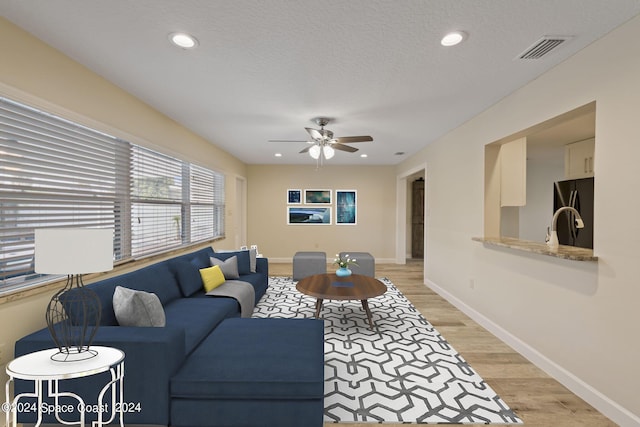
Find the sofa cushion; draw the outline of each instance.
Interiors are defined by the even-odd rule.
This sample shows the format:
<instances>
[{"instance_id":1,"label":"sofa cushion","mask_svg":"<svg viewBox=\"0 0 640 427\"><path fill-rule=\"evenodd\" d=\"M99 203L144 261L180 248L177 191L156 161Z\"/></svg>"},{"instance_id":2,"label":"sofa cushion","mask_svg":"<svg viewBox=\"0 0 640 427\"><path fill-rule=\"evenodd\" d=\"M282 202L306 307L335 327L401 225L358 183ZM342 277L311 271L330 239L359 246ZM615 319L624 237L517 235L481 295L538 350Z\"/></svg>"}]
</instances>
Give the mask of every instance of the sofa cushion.
<instances>
[{"instance_id":1,"label":"sofa cushion","mask_svg":"<svg viewBox=\"0 0 640 427\"><path fill-rule=\"evenodd\" d=\"M100 325L105 326L117 326L118 324L112 304L113 296L116 286L120 286L136 290L140 290L156 294L163 306L174 300L182 297L179 285L174 275L170 270L167 262L161 262L134 271L110 278L99 281L86 286L96 292L102 304L102 311ZM80 313L69 313L70 317L82 315Z\"/></svg>"},{"instance_id":2,"label":"sofa cushion","mask_svg":"<svg viewBox=\"0 0 640 427\"><path fill-rule=\"evenodd\" d=\"M237 258L239 275L251 274L251 263L250 258L249 251L245 250L240 251L220 252L216 252L211 256L221 260L225 260L234 256L238 257Z\"/></svg>"},{"instance_id":3,"label":"sofa cushion","mask_svg":"<svg viewBox=\"0 0 640 427\"><path fill-rule=\"evenodd\" d=\"M194 350L200 343L214 329L226 318L239 316L240 312L238 303L235 299L227 298L181 298L170 303L165 308L166 323L167 327L171 327L183 329L185 333L185 350L187 354Z\"/></svg>"},{"instance_id":4,"label":"sofa cushion","mask_svg":"<svg viewBox=\"0 0 640 427\"><path fill-rule=\"evenodd\" d=\"M180 260L176 260L171 263L183 295L186 297L190 297L203 289L202 279L199 270L205 266L199 267L195 261L190 261L182 259Z\"/></svg>"},{"instance_id":5,"label":"sofa cushion","mask_svg":"<svg viewBox=\"0 0 640 427\"><path fill-rule=\"evenodd\" d=\"M208 292L223 284L225 280L224 274L219 266L213 266L201 269L200 268L200 273L205 291Z\"/></svg>"},{"instance_id":6,"label":"sofa cushion","mask_svg":"<svg viewBox=\"0 0 640 427\"><path fill-rule=\"evenodd\" d=\"M197 251L185 254L168 260L171 270L173 271L183 296L190 297L199 292L203 291L202 280L198 270L211 266L210 257L215 253L211 247L206 247Z\"/></svg>"},{"instance_id":7,"label":"sofa cushion","mask_svg":"<svg viewBox=\"0 0 640 427\"><path fill-rule=\"evenodd\" d=\"M237 260L237 256L233 256L225 260L222 260L214 257L210 257L210 261L212 266L219 266L223 273L226 280L239 279L238 265Z\"/></svg>"},{"instance_id":8,"label":"sofa cushion","mask_svg":"<svg viewBox=\"0 0 640 427\"><path fill-rule=\"evenodd\" d=\"M322 398L324 393L324 332L323 321L314 319L234 319L224 320L199 346L187 359L179 371L171 380L171 394L173 398L214 399L243 399L272 400L287 399L296 400Z\"/></svg>"},{"instance_id":9,"label":"sofa cushion","mask_svg":"<svg viewBox=\"0 0 640 427\"><path fill-rule=\"evenodd\" d=\"M190 262L195 265L198 269L206 267L210 265L209 257L213 256L214 252L212 247L208 246L199 250L178 256L171 259L170 262L179 261L185 261Z\"/></svg>"},{"instance_id":10,"label":"sofa cushion","mask_svg":"<svg viewBox=\"0 0 640 427\"><path fill-rule=\"evenodd\" d=\"M164 310L159 299L155 294L142 291L137 291L119 286L117 286L114 292L113 299L113 306L116 317L120 326L155 327L164 327L166 322Z\"/></svg>"},{"instance_id":11,"label":"sofa cushion","mask_svg":"<svg viewBox=\"0 0 640 427\"><path fill-rule=\"evenodd\" d=\"M181 298L181 293L177 282L169 267L167 262L160 262L126 274L121 276L122 282L118 285L133 289L156 293L163 306L175 299Z\"/></svg>"}]
</instances>

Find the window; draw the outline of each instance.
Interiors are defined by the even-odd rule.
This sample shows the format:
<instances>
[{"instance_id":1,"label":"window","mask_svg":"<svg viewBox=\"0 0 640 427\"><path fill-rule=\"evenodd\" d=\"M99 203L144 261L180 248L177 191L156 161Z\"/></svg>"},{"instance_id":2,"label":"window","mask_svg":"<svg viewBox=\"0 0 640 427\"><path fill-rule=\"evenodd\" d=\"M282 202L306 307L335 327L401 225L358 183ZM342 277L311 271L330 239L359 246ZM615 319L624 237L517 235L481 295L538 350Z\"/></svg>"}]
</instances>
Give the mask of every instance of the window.
<instances>
[{"instance_id":1,"label":"window","mask_svg":"<svg viewBox=\"0 0 640 427\"><path fill-rule=\"evenodd\" d=\"M131 177L131 252L134 257L147 253L180 246L183 240L181 231L183 204L183 191L182 162L171 157L140 147L132 147L131 165L130 169Z\"/></svg>"},{"instance_id":2,"label":"window","mask_svg":"<svg viewBox=\"0 0 640 427\"><path fill-rule=\"evenodd\" d=\"M190 211L190 220L185 226L185 232L189 234L192 241L196 241L208 238L208 233L212 230L224 230L224 176L195 165L190 165L189 197ZM213 192L209 189L214 188Z\"/></svg>"},{"instance_id":3,"label":"window","mask_svg":"<svg viewBox=\"0 0 640 427\"><path fill-rule=\"evenodd\" d=\"M49 227L114 228L114 260L123 260L172 249L192 243L224 236L224 175L122 140L4 98L0 98L0 292L42 280L34 272L34 229Z\"/></svg>"}]
</instances>

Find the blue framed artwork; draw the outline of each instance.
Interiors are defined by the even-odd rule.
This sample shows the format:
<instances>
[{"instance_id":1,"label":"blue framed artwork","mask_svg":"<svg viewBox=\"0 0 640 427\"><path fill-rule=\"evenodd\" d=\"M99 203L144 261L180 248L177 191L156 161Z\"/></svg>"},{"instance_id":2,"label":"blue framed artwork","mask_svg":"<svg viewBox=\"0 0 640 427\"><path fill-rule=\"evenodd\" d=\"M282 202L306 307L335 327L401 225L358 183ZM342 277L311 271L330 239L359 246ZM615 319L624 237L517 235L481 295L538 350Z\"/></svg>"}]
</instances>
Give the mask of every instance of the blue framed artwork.
<instances>
[{"instance_id":1,"label":"blue framed artwork","mask_svg":"<svg viewBox=\"0 0 640 427\"><path fill-rule=\"evenodd\" d=\"M332 191L330 190L304 190L304 204L332 204L332 197L331 199Z\"/></svg>"},{"instance_id":2,"label":"blue framed artwork","mask_svg":"<svg viewBox=\"0 0 640 427\"><path fill-rule=\"evenodd\" d=\"M302 191L299 189L290 189L288 190L287 191L287 204L301 204L302 200Z\"/></svg>"},{"instance_id":3,"label":"blue framed artwork","mask_svg":"<svg viewBox=\"0 0 640 427\"><path fill-rule=\"evenodd\" d=\"M353 225L357 224L357 200L356 190L336 190L336 224L343 225Z\"/></svg>"},{"instance_id":4,"label":"blue framed artwork","mask_svg":"<svg viewBox=\"0 0 640 427\"><path fill-rule=\"evenodd\" d=\"M331 224L331 207L316 207L296 206L296 207L287 207L287 224L316 225L326 225Z\"/></svg>"}]
</instances>

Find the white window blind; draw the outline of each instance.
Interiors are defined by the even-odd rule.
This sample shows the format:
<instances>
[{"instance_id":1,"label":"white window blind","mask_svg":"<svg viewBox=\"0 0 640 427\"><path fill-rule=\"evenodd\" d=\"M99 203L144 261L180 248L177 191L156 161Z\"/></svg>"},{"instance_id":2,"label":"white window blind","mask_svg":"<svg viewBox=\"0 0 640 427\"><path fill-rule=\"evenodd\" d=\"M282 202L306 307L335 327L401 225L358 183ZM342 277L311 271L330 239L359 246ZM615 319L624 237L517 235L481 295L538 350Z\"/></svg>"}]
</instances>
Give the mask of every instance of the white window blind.
<instances>
[{"instance_id":1,"label":"white window blind","mask_svg":"<svg viewBox=\"0 0 640 427\"><path fill-rule=\"evenodd\" d=\"M0 292L40 280L34 273L34 232L36 228L63 227L115 228L114 259L119 260L172 249L198 241L224 236L224 175L133 144L61 118L0 97Z\"/></svg>"},{"instance_id":2,"label":"white window blind","mask_svg":"<svg viewBox=\"0 0 640 427\"><path fill-rule=\"evenodd\" d=\"M131 252L134 257L163 250L168 248L179 247L182 243L182 218L183 214L182 161L142 147L134 146L132 150L131 167L132 191L131 240Z\"/></svg>"},{"instance_id":3,"label":"white window blind","mask_svg":"<svg viewBox=\"0 0 640 427\"><path fill-rule=\"evenodd\" d=\"M114 203L119 193L115 180L117 159L116 139L89 129L0 98L0 259L1 279L33 275L34 229L48 227L72 227L115 228ZM64 241L60 248L64 251Z\"/></svg>"},{"instance_id":4,"label":"white window blind","mask_svg":"<svg viewBox=\"0 0 640 427\"><path fill-rule=\"evenodd\" d=\"M190 165L190 177L189 192L190 212L189 231L192 241L208 239L222 236L224 231L224 198L220 204L220 195L224 195L224 177L223 175L195 165ZM223 207L222 212L220 212L219 205Z\"/></svg>"}]
</instances>

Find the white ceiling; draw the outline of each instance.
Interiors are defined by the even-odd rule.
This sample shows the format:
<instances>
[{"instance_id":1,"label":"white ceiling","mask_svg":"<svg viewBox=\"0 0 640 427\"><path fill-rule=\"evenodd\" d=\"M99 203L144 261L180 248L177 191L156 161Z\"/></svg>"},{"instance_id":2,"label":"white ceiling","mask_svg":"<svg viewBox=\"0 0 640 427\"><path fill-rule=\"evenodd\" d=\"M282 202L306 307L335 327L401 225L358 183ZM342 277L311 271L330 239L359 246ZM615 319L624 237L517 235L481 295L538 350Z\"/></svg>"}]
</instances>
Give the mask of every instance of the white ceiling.
<instances>
[{"instance_id":1,"label":"white ceiling","mask_svg":"<svg viewBox=\"0 0 640 427\"><path fill-rule=\"evenodd\" d=\"M310 119L321 115L336 118L328 127L336 136L371 135L375 142L357 144L358 154L338 152L330 164L396 164L636 15L640 12L639 0L162 0L0 0L0 12L3 16L248 164L314 164L308 155L298 154L305 143L266 143L271 139L306 140L305 127L317 127ZM540 60L515 60L518 55L545 35L574 37ZM197 50L183 50L170 45L167 34L177 31L189 32L200 41ZM465 30L469 35L464 44L446 49L439 44L440 38L450 30Z\"/></svg>"}]
</instances>

